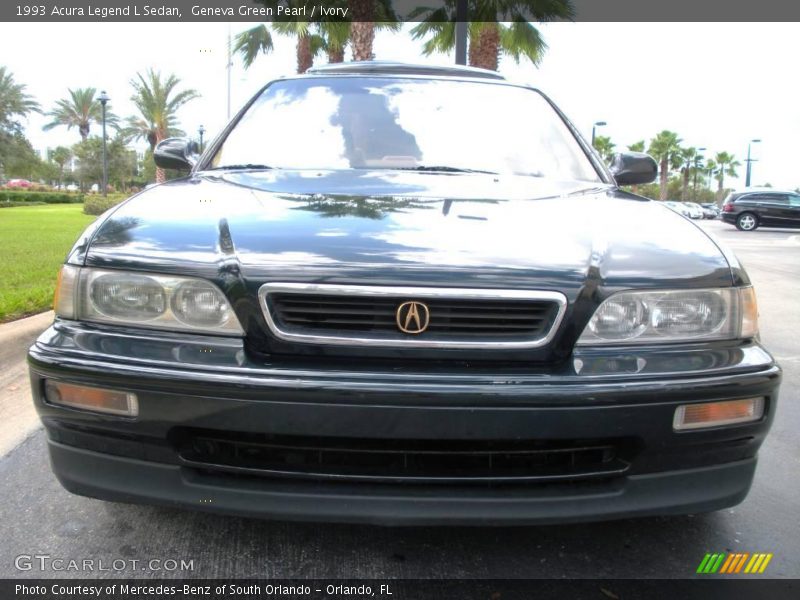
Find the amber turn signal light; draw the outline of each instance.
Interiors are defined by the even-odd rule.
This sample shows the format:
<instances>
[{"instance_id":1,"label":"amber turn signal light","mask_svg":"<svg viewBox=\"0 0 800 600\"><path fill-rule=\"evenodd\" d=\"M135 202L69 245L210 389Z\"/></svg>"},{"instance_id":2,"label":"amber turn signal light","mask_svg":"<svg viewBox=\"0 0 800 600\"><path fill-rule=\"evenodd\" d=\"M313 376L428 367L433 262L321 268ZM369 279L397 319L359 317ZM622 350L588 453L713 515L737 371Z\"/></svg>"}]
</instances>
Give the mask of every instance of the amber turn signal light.
<instances>
[{"instance_id":1,"label":"amber turn signal light","mask_svg":"<svg viewBox=\"0 0 800 600\"><path fill-rule=\"evenodd\" d=\"M680 406L676 409L672 427L677 431L682 430L713 427L757 421L764 415L764 397L746 399L685 405Z\"/></svg>"},{"instance_id":2,"label":"amber turn signal light","mask_svg":"<svg viewBox=\"0 0 800 600\"><path fill-rule=\"evenodd\" d=\"M138 416L138 401L135 394L126 392L69 384L48 380L45 383L45 397L48 403L58 405L111 414L127 416Z\"/></svg>"}]
</instances>

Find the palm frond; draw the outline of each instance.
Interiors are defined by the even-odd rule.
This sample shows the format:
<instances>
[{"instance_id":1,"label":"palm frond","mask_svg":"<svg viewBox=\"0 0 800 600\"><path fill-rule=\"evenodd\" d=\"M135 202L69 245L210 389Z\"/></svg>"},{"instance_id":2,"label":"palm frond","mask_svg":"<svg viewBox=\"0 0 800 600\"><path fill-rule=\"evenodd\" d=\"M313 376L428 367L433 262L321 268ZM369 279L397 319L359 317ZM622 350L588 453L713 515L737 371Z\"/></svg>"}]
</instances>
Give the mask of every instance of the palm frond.
<instances>
[{"instance_id":1,"label":"palm frond","mask_svg":"<svg viewBox=\"0 0 800 600\"><path fill-rule=\"evenodd\" d=\"M274 46L271 34L266 25L262 24L257 26L236 35L233 51L241 56L245 68L249 68L260 54L266 54L272 51Z\"/></svg>"},{"instance_id":2,"label":"palm frond","mask_svg":"<svg viewBox=\"0 0 800 600\"><path fill-rule=\"evenodd\" d=\"M518 65L522 57L526 57L535 65L540 64L547 46L538 29L528 22L518 17L515 21L508 25L500 25L500 45L503 52L513 58Z\"/></svg>"},{"instance_id":3,"label":"palm frond","mask_svg":"<svg viewBox=\"0 0 800 600\"><path fill-rule=\"evenodd\" d=\"M285 36L300 37L309 35L309 30L310 24L308 21L292 20L290 21L277 21L273 23L272 27L275 32Z\"/></svg>"},{"instance_id":4,"label":"palm frond","mask_svg":"<svg viewBox=\"0 0 800 600\"><path fill-rule=\"evenodd\" d=\"M131 84L134 89L134 95L130 98L140 114L127 119L127 125L123 129L125 136L146 139L152 147L159 141L177 133L177 112L184 104L200 96L194 89L176 91L181 79L172 74L164 78L159 71L149 69L143 74L137 72L137 77L131 80Z\"/></svg>"},{"instance_id":5,"label":"palm frond","mask_svg":"<svg viewBox=\"0 0 800 600\"><path fill-rule=\"evenodd\" d=\"M12 73L4 66L0 66L0 126L12 128L17 128L17 123L13 120L18 117L23 119L31 112L41 113L40 105L30 96L26 92L26 86L16 82Z\"/></svg>"},{"instance_id":6,"label":"palm frond","mask_svg":"<svg viewBox=\"0 0 800 600\"><path fill-rule=\"evenodd\" d=\"M325 43L325 50L342 51L349 41L350 35L350 26L349 22L343 21L334 21L322 21L318 24L318 28L320 35Z\"/></svg>"},{"instance_id":7,"label":"palm frond","mask_svg":"<svg viewBox=\"0 0 800 600\"><path fill-rule=\"evenodd\" d=\"M492 2L491 0L487 3L497 5L497 13L498 20L513 20L517 15L526 20L532 20L538 22L549 22L557 20L574 20L575 14L575 8L570 0L496 0Z\"/></svg>"},{"instance_id":8,"label":"palm frond","mask_svg":"<svg viewBox=\"0 0 800 600\"><path fill-rule=\"evenodd\" d=\"M540 31L529 21L542 22L573 19L575 14L571 0L470 0L468 8L470 48L474 48L473 44L487 42L491 44L479 52L492 55L495 43L500 47L495 49L511 56L518 64L522 58L528 58L534 65L539 64L547 48ZM420 23L411 29L413 39L423 39L423 53L427 55L437 52L451 52L455 47L456 0L444 0L439 7L417 6L409 12L408 19L421 19ZM489 27L497 28L499 23L499 39Z\"/></svg>"}]
</instances>

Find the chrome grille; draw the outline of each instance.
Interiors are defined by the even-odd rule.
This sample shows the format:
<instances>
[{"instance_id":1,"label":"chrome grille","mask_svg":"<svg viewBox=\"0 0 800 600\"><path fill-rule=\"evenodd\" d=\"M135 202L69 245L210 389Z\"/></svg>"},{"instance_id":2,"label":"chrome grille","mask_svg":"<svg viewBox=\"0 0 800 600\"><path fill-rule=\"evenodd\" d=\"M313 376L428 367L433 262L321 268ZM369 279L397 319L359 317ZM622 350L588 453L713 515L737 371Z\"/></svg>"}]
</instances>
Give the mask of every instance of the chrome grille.
<instances>
[{"instance_id":1,"label":"chrome grille","mask_svg":"<svg viewBox=\"0 0 800 600\"><path fill-rule=\"evenodd\" d=\"M551 339L565 311L566 299L562 294L548 291L352 286L279 283L269 283L261 287L260 296L268 325L276 336L285 340L309 343L393 346L482 348L531 348L543 346ZM399 328L398 309L405 302L423 303L429 315L426 329L419 334L405 333Z\"/></svg>"}]
</instances>

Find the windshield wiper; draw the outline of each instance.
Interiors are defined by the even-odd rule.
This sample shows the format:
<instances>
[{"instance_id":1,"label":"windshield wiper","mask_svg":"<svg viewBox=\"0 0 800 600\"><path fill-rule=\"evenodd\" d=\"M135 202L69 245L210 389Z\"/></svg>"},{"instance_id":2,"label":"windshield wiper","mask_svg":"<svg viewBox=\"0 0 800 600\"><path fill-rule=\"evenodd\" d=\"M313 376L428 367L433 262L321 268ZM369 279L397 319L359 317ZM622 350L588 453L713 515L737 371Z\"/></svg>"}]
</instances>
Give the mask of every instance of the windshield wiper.
<instances>
[{"instance_id":1,"label":"windshield wiper","mask_svg":"<svg viewBox=\"0 0 800 600\"><path fill-rule=\"evenodd\" d=\"M495 175L498 173L490 171L455 167L443 165L418 165L420 166L408 167L397 167L398 170L406 170L426 172L440 172L463 173L470 173L491 174Z\"/></svg>"},{"instance_id":2,"label":"windshield wiper","mask_svg":"<svg viewBox=\"0 0 800 600\"><path fill-rule=\"evenodd\" d=\"M205 170L270 170L274 168L268 165L251 163L224 165L210 168Z\"/></svg>"},{"instance_id":3,"label":"windshield wiper","mask_svg":"<svg viewBox=\"0 0 800 600\"><path fill-rule=\"evenodd\" d=\"M583 188L566 193L566 196L586 195L585 194L600 192L609 190L613 186L607 185L600 186L595 186L591 187Z\"/></svg>"}]
</instances>

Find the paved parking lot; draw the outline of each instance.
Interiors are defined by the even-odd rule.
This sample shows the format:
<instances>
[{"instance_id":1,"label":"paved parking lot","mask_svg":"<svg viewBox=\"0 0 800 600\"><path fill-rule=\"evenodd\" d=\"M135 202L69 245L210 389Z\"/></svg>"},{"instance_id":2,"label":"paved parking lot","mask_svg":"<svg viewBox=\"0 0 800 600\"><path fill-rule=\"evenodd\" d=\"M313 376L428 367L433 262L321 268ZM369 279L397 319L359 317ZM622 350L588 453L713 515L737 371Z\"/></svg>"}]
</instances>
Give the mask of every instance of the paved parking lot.
<instances>
[{"instance_id":1,"label":"paved parking lot","mask_svg":"<svg viewBox=\"0 0 800 600\"><path fill-rule=\"evenodd\" d=\"M57 484L47 464L43 431L37 430L0 461L0 495L0 577L39 576L81 576L74 572L20 572L13 566L16 555L41 553L68 559L193 559L194 571L161 572L157 576L336 578L341 577L467 578L580 577L685 577L691 575L705 552L757 551L775 553L768 572L772 577L800 577L800 440L800 310L800 231L766 230L744 233L719 222L699 223L733 248L744 262L758 290L763 340L785 369L780 405L773 429L763 449L754 487L746 501L733 509L705 515L644 519L586 525L506 528L414 528L396 529L361 526L278 523L218 516L168 509L105 503L68 494ZM9 403L7 391L0 388L0 403ZM132 576L153 575L130 570Z\"/></svg>"}]
</instances>

